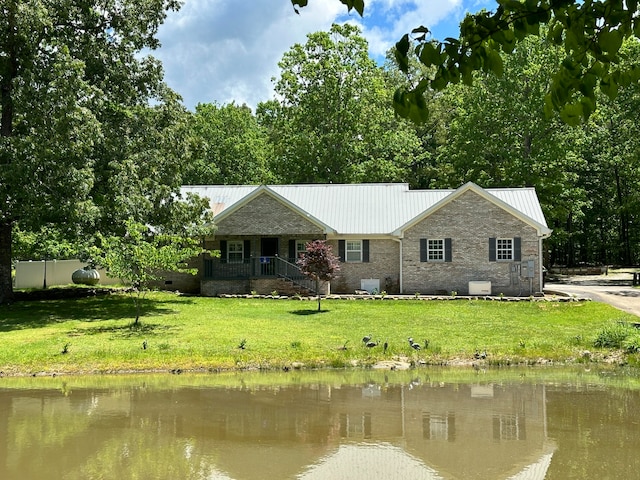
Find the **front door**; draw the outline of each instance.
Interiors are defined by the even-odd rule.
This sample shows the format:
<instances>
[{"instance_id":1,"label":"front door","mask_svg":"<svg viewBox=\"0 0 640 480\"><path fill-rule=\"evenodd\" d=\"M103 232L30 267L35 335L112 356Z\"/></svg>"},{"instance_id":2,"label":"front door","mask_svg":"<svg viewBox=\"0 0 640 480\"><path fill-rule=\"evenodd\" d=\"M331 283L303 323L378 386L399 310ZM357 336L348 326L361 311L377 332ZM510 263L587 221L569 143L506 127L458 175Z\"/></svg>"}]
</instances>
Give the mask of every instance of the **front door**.
<instances>
[{"instance_id":1,"label":"front door","mask_svg":"<svg viewBox=\"0 0 640 480\"><path fill-rule=\"evenodd\" d=\"M274 257L278 255L279 247L279 238L267 237L265 238L261 238L261 249L260 254L261 274L270 276L275 274L275 266Z\"/></svg>"}]
</instances>

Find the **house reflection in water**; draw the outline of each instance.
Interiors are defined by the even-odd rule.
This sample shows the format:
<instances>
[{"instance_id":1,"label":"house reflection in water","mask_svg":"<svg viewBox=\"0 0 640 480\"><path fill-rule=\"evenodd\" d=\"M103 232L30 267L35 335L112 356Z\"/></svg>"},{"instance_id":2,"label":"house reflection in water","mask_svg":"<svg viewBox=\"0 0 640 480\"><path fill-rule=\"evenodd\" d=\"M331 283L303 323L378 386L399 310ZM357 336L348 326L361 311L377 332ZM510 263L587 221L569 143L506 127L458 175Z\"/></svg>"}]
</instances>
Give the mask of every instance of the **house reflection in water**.
<instances>
[{"instance_id":1,"label":"house reflection in water","mask_svg":"<svg viewBox=\"0 0 640 480\"><path fill-rule=\"evenodd\" d=\"M36 400L37 391L0 391L0 430L7 442L1 449L0 478L91 478L87 471L111 472L104 478L138 478L299 479L495 479L543 480L555 448L546 433L545 386L529 384L516 385L431 383L428 379L417 379L407 384L320 385L253 388L181 388L162 390L139 388L92 390L75 390L68 397L49 391Z\"/></svg>"},{"instance_id":2,"label":"house reflection in water","mask_svg":"<svg viewBox=\"0 0 640 480\"><path fill-rule=\"evenodd\" d=\"M360 394L352 389L332 389L331 394L332 409L340 412L338 416L342 441L338 451L328 455L311 468L302 478L341 478L341 472L350 472L348 478L507 479L543 479L555 447L546 436L545 395L544 386L526 385L513 386L440 384L424 384L414 381L408 386L383 387L374 385L363 387ZM369 464L354 466L367 452L360 446L362 442L392 446L374 454ZM349 454L344 446L354 443ZM408 469L413 472L406 475L399 474Z\"/></svg>"}]
</instances>

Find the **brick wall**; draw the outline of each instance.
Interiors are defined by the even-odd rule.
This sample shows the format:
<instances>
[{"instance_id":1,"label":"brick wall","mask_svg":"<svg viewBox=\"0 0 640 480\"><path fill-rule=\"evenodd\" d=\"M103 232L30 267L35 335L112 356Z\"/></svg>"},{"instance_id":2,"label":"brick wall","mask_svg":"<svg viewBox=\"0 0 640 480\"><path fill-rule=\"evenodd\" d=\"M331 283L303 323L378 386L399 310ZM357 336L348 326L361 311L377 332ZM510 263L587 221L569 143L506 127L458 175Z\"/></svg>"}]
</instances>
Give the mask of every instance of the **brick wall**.
<instances>
[{"instance_id":1,"label":"brick wall","mask_svg":"<svg viewBox=\"0 0 640 480\"><path fill-rule=\"evenodd\" d=\"M280 235L310 235L319 238L324 234L322 229L270 195L263 193L239 209L228 217L216 224L218 229L216 233L216 237L228 235L240 236L253 235L259 236Z\"/></svg>"},{"instance_id":2,"label":"brick wall","mask_svg":"<svg viewBox=\"0 0 640 480\"><path fill-rule=\"evenodd\" d=\"M171 272L164 272L162 279L154 282L150 282L150 287L162 290L177 291L184 293L196 294L200 293L200 283L202 272L202 257L195 257L188 261L188 268L194 268L198 270L198 272L195 276L187 273Z\"/></svg>"},{"instance_id":3,"label":"brick wall","mask_svg":"<svg viewBox=\"0 0 640 480\"><path fill-rule=\"evenodd\" d=\"M468 191L406 231L403 241L403 287L404 293L440 294L455 291L462 295L468 294L468 281L492 281L492 294L519 295L530 295L530 282L526 279L521 279L517 272L512 272L513 262L489 262L489 238L506 238L521 237L521 261L535 260L536 276L538 275L538 251L539 245L536 230L501 208L486 200L474 192ZM420 262L420 238L452 238L452 262ZM535 278L533 283L533 294L538 290L538 284Z\"/></svg>"},{"instance_id":4,"label":"brick wall","mask_svg":"<svg viewBox=\"0 0 640 480\"><path fill-rule=\"evenodd\" d=\"M221 294L247 294L251 291L249 279L237 280L210 280L204 279L201 283L201 295L206 296L217 296Z\"/></svg>"},{"instance_id":5,"label":"brick wall","mask_svg":"<svg viewBox=\"0 0 640 480\"><path fill-rule=\"evenodd\" d=\"M331 281L331 293L353 293L361 288L361 279L380 279L380 291L385 291L390 294L399 292L399 242L389 239L369 239L370 243L369 263L341 262L339 276ZM332 240L328 242L332 247L334 254L338 256L338 240ZM368 239L363 237L362 240Z\"/></svg>"}]
</instances>

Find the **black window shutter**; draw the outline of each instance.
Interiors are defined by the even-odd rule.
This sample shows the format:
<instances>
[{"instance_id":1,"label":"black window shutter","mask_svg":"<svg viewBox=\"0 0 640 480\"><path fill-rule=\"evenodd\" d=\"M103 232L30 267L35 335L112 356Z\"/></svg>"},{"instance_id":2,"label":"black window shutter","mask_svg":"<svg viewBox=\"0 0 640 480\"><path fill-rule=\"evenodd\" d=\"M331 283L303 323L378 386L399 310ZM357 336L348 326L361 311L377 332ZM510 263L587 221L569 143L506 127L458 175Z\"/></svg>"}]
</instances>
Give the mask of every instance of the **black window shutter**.
<instances>
[{"instance_id":1,"label":"black window shutter","mask_svg":"<svg viewBox=\"0 0 640 480\"><path fill-rule=\"evenodd\" d=\"M289 252L289 259L291 259L295 260L297 256L296 253L296 240L294 239L290 239L289 242L289 248L288 246Z\"/></svg>"},{"instance_id":2,"label":"black window shutter","mask_svg":"<svg viewBox=\"0 0 640 480\"><path fill-rule=\"evenodd\" d=\"M362 243L363 250L362 255L362 261L366 263L369 262L369 250L370 252L369 245L369 240L363 240Z\"/></svg>"},{"instance_id":3,"label":"black window shutter","mask_svg":"<svg viewBox=\"0 0 640 480\"><path fill-rule=\"evenodd\" d=\"M220 253L221 251L220 262L222 263L226 263L227 261L227 241L225 240L221 240L220 243Z\"/></svg>"},{"instance_id":4,"label":"black window shutter","mask_svg":"<svg viewBox=\"0 0 640 480\"><path fill-rule=\"evenodd\" d=\"M514 253L514 261L521 261L521 237L516 237L513 239Z\"/></svg>"},{"instance_id":5,"label":"black window shutter","mask_svg":"<svg viewBox=\"0 0 640 480\"><path fill-rule=\"evenodd\" d=\"M345 240L339 240L338 242L338 246L339 258L341 262L345 262L346 254L346 245Z\"/></svg>"},{"instance_id":6,"label":"black window shutter","mask_svg":"<svg viewBox=\"0 0 640 480\"><path fill-rule=\"evenodd\" d=\"M421 237L420 242L420 262L427 262L427 239Z\"/></svg>"},{"instance_id":7,"label":"black window shutter","mask_svg":"<svg viewBox=\"0 0 640 480\"><path fill-rule=\"evenodd\" d=\"M445 238L444 241L444 249L445 247L444 258L445 262L452 262L452 239L450 238Z\"/></svg>"},{"instance_id":8,"label":"black window shutter","mask_svg":"<svg viewBox=\"0 0 640 480\"><path fill-rule=\"evenodd\" d=\"M496 261L496 238L489 238L489 261L493 262Z\"/></svg>"},{"instance_id":9,"label":"black window shutter","mask_svg":"<svg viewBox=\"0 0 640 480\"><path fill-rule=\"evenodd\" d=\"M251 246L251 241L249 240L244 240L244 246L243 251L244 249L243 256L246 263L250 258L251 252L251 250L250 252Z\"/></svg>"}]
</instances>

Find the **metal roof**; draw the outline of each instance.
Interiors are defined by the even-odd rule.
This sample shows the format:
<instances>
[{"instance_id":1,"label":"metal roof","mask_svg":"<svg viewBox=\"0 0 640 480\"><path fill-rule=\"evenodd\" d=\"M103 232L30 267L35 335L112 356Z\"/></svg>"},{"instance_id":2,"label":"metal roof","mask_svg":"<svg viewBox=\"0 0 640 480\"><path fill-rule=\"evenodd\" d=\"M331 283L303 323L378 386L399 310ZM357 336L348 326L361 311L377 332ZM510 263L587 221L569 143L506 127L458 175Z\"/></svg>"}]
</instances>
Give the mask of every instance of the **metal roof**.
<instances>
[{"instance_id":1,"label":"metal roof","mask_svg":"<svg viewBox=\"0 0 640 480\"><path fill-rule=\"evenodd\" d=\"M250 185L228 185L182 186L182 194L193 193L210 199L211 207L216 216L236 208L260 189L294 205L331 228L339 235L388 235L400 229L430 209L438 208L439 204L446 203L448 197L470 189L487 194L486 197L500 205L505 204L525 220L529 220L542 230L548 229L534 188L518 188L482 189L471 182L457 189L435 190L410 190L408 184L394 183L380 184L326 184L270 185L266 186Z\"/></svg>"}]
</instances>

